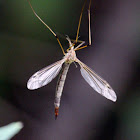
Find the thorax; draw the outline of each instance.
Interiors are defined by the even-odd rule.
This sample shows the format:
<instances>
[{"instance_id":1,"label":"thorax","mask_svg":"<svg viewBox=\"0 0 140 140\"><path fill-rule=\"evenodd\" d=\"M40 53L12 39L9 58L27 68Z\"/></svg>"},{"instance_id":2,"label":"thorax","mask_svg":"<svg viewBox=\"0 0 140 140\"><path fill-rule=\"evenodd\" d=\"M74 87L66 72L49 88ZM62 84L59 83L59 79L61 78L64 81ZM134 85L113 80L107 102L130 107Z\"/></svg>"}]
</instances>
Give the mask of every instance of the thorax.
<instances>
[{"instance_id":1,"label":"thorax","mask_svg":"<svg viewBox=\"0 0 140 140\"><path fill-rule=\"evenodd\" d=\"M73 47L65 54L64 58L67 60L64 62L70 63L74 62L76 59L76 54L73 48Z\"/></svg>"}]
</instances>

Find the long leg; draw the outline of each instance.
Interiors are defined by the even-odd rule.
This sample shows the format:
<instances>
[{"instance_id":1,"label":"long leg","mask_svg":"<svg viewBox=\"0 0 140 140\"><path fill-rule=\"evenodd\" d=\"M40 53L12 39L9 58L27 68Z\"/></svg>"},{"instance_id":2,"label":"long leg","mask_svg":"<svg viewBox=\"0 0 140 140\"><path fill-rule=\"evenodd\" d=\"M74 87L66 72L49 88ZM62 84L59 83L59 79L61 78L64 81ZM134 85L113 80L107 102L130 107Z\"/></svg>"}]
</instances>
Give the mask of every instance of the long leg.
<instances>
[{"instance_id":1,"label":"long leg","mask_svg":"<svg viewBox=\"0 0 140 140\"><path fill-rule=\"evenodd\" d=\"M85 0L81 11L80 18L79 18L78 28L77 28L77 35L76 35L76 40L70 40L73 41L73 45L67 49L67 52L69 49L71 49L72 46L74 46L77 42L80 42L80 44L77 46L76 48L78 47L79 48L82 45L84 44L83 41L80 41L78 40L79 30L80 30L81 20L82 19L83 12L85 5L86 4L87 0ZM90 0L90 3L91 3L91 0ZM89 10L91 10L89 9ZM78 47L78 46L80 46ZM89 6L90 7L90 6Z\"/></svg>"},{"instance_id":2,"label":"long leg","mask_svg":"<svg viewBox=\"0 0 140 140\"><path fill-rule=\"evenodd\" d=\"M79 48L75 49L75 51L85 48L91 45L86 45L81 47L80 45Z\"/></svg>"},{"instance_id":3,"label":"long leg","mask_svg":"<svg viewBox=\"0 0 140 140\"><path fill-rule=\"evenodd\" d=\"M76 43L76 40L72 39L70 40L74 43ZM84 41L80 40L77 40L77 42L82 43Z\"/></svg>"},{"instance_id":4,"label":"long leg","mask_svg":"<svg viewBox=\"0 0 140 140\"><path fill-rule=\"evenodd\" d=\"M89 26L89 44L81 47L82 46L77 46L75 49L75 51L85 48L89 46L91 46L91 32L90 19L90 10L91 4L91 0L90 0L89 5L88 12Z\"/></svg>"},{"instance_id":5,"label":"long leg","mask_svg":"<svg viewBox=\"0 0 140 140\"><path fill-rule=\"evenodd\" d=\"M76 50L82 46L85 42L86 41L82 41L74 50Z\"/></svg>"},{"instance_id":6,"label":"long leg","mask_svg":"<svg viewBox=\"0 0 140 140\"><path fill-rule=\"evenodd\" d=\"M58 37L54 31L40 18L34 10L29 0L27 0L35 16L45 25L56 38L59 44L64 55L65 55L65 53L61 43Z\"/></svg>"},{"instance_id":7,"label":"long leg","mask_svg":"<svg viewBox=\"0 0 140 140\"><path fill-rule=\"evenodd\" d=\"M81 47L85 42L85 41L78 40L77 42L81 43L73 50L77 50L77 48ZM67 49L67 53L69 49L70 50L75 44L75 40L73 40L72 46ZM72 41L72 40L71 39L71 41Z\"/></svg>"},{"instance_id":8,"label":"long leg","mask_svg":"<svg viewBox=\"0 0 140 140\"><path fill-rule=\"evenodd\" d=\"M89 25L89 45L91 45L91 27L90 22L91 24L90 17L91 17L90 14L91 1L92 0L90 0L89 4L88 13Z\"/></svg>"},{"instance_id":9,"label":"long leg","mask_svg":"<svg viewBox=\"0 0 140 140\"><path fill-rule=\"evenodd\" d=\"M80 27L81 23L81 21L83 13L84 8L87 1L88 0L85 0L82 8L80 16L79 21L77 32L76 39L76 43L77 43L79 32Z\"/></svg>"},{"instance_id":10,"label":"long leg","mask_svg":"<svg viewBox=\"0 0 140 140\"><path fill-rule=\"evenodd\" d=\"M79 20L77 31L76 39L74 40L70 40L73 41L73 47L77 42L81 42L80 43L76 48L78 48L84 44L85 42L83 44L83 41L79 41L78 38L80 27L83 13L85 5L87 1L88 0L85 0L82 8ZM71 49L72 46L68 48L67 51L70 49Z\"/></svg>"},{"instance_id":11,"label":"long leg","mask_svg":"<svg viewBox=\"0 0 140 140\"><path fill-rule=\"evenodd\" d=\"M86 42L84 41L80 41L80 44L73 50L78 50L76 49L80 47ZM72 46L67 49L67 53L70 48L71 50L71 47L75 45L73 42Z\"/></svg>"},{"instance_id":12,"label":"long leg","mask_svg":"<svg viewBox=\"0 0 140 140\"><path fill-rule=\"evenodd\" d=\"M70 50L72 46L74 46L76 44L76 40L73 39L70 39L72 41L72 46L67 49L67 52L68 52L68 50ZM78 47L78 48L81 46L86 42L81 40L77 40L77 42L79 42L80 44L77 46L76 48ZM83 43L82 45L80 45L81 43ZM84 42L84 43L83 42ZM79 45L80 45L80 46Z\"/></svg>"},{"instance_id":13,"label":"long leg","mask_svg":"<svg viewBox=\"0 0 140 140\"><path fill-rule=\"evenodd\" d=\"M56 35L61 38L66 39L66 34L65 36L61 34L56 32ZM75 39L71 39L70 37L70 41L71 40L73 44L76 44L76 40ZM77 42L82 43L84 41L80 40L77 40ZM79 37L80 37L80 36L79 35Z\"/></svg>"}]
</instances>

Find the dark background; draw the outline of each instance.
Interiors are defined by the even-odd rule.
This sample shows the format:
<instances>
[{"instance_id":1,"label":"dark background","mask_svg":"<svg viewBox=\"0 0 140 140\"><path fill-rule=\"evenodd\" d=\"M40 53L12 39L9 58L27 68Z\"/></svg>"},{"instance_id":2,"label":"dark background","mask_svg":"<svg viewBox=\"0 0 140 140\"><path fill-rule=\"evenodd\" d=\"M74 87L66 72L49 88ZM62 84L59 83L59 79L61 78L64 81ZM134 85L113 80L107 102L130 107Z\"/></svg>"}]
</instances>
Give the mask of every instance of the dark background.
<instances>
[{"instance_id":1,"label":"dark background","mask_svg":"<svg viewBox=\"0 0 140 140\"><path fill-rule=\"evenodd\" d=\"M109 0L96 0L92 1L91 10L92 46L77 52L77 56L81 61L85 63L110 83L116 93L118 98L116 103L111 102L97 93L85 82L80 73L79 68L75 68L74 64L71 65L67 76L62 98L58 120L54 120L54 98L56 85L58 76L49 85L37 90L31 91L26 88L26 84L31 75L42 68L58 60L62 59L63 55L55 38L48 30L33 14L27 0L0 0L0 126L16 121L23 121L25 127L11 140L107 140L140 140L140 82L139 78L140 64L140 0L119 0L115 1ZM81 8L84 0L31 0L32 5L41 18L56 32L65 35L69 35L70 38L75 38ZM87 4L83 16L80 32L80 39L85 40L88 44L88 22L87 13L88 3ZM61 37L61 42L66 50L68 45L65 39Z\"/></svg>"}]
</instances>

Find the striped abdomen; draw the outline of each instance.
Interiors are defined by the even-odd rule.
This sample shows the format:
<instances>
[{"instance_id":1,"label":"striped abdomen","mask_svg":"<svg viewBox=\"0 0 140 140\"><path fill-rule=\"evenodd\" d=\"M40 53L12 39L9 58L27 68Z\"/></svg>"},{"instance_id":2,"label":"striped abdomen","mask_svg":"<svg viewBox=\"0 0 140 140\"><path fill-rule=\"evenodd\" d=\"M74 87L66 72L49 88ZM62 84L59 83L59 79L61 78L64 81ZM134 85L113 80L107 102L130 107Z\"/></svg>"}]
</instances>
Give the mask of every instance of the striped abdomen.
<instances>
[{"instance_id":1,"label":"striped abdomen","mask_svg":"<svg viewBox=\"0 0 140 140\"><path fill-rule=\"evenodd\" d=\"M55 99L54 103L55 107L55 108L59 108L60 105L60 101L63 89L66 77L70 64L68 63L64 63L63 68L62 66L62 70L60 74L56 88Z\"/></svg>"}]
</instances>

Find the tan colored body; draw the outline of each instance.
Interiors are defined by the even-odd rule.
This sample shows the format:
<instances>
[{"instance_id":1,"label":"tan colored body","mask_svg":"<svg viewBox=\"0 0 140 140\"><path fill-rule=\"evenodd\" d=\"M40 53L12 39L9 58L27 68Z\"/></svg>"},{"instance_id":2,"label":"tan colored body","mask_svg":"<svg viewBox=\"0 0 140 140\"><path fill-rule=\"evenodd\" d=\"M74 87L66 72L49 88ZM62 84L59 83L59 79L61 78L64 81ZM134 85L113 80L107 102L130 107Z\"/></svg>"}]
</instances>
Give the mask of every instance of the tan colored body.
<instances>
[{"instance_id":1,"label":"tan colored body","mask_svg":"<svg viewBox=\"0 0 140 140\"><path fill-rule=\"evenodd\" d=\"M56 38L59 44L64 55L63 59L54 63L49 66L46 67L32 75L28 81L27 85L28 89L33 90L42 87L46 85L50 82L57 76L61 69L62 67L62 70L59 77L56 89L54 105L55 105L55 117L57 118L59 111L60 102L64 85L66 77L69 67L72 62L77 62L80 66L80 68L81 74L88 84L97 92L108 99L114 101L114 103L117 99L117 97L114 91L108 83L98 75L91 69L77 58L76 55L75 51L91 46L92 39L91 38L90 18L90 12L91 0L90 0L89 5L88 11L89 27L89 42L87 45L83 45L85 44L85 41L78 40L81 21L83 13L84 8L86 4L87 0L84 1L83 7L82 7L78 25L76 39L70 39L67 35L66 38L69 43L69 48L67 49L67 53L65 53L65 52L57 34L38 16L31 5L31 3L27 0L28 1L31 8L36 17L45 25ZM78 47L77 44L77 43L79 43Z\"/></svg>"},{"instance_id":2,"label":"tan colored body","mask_svg":"<svg viewBox=\"0 0 140 140\"><path fill-rule=\"evenodd\" d=\"M58 82L56 88L55 98L54 102L55 110L55 118L57 118L59 109L60 103L61 98L63 89L67 74L69 67L72 62L76 61L77 57L76 59L76 54L74 48L75 47L71 47L71 49L67 52L69 53L66 53L64 57L65 61L65 62L62 69L60 74L59 77ZM70 44L71 46L71 42L69 42ZM68 41L70 41L69 39Z\"/></svg>"}]
</instances>

